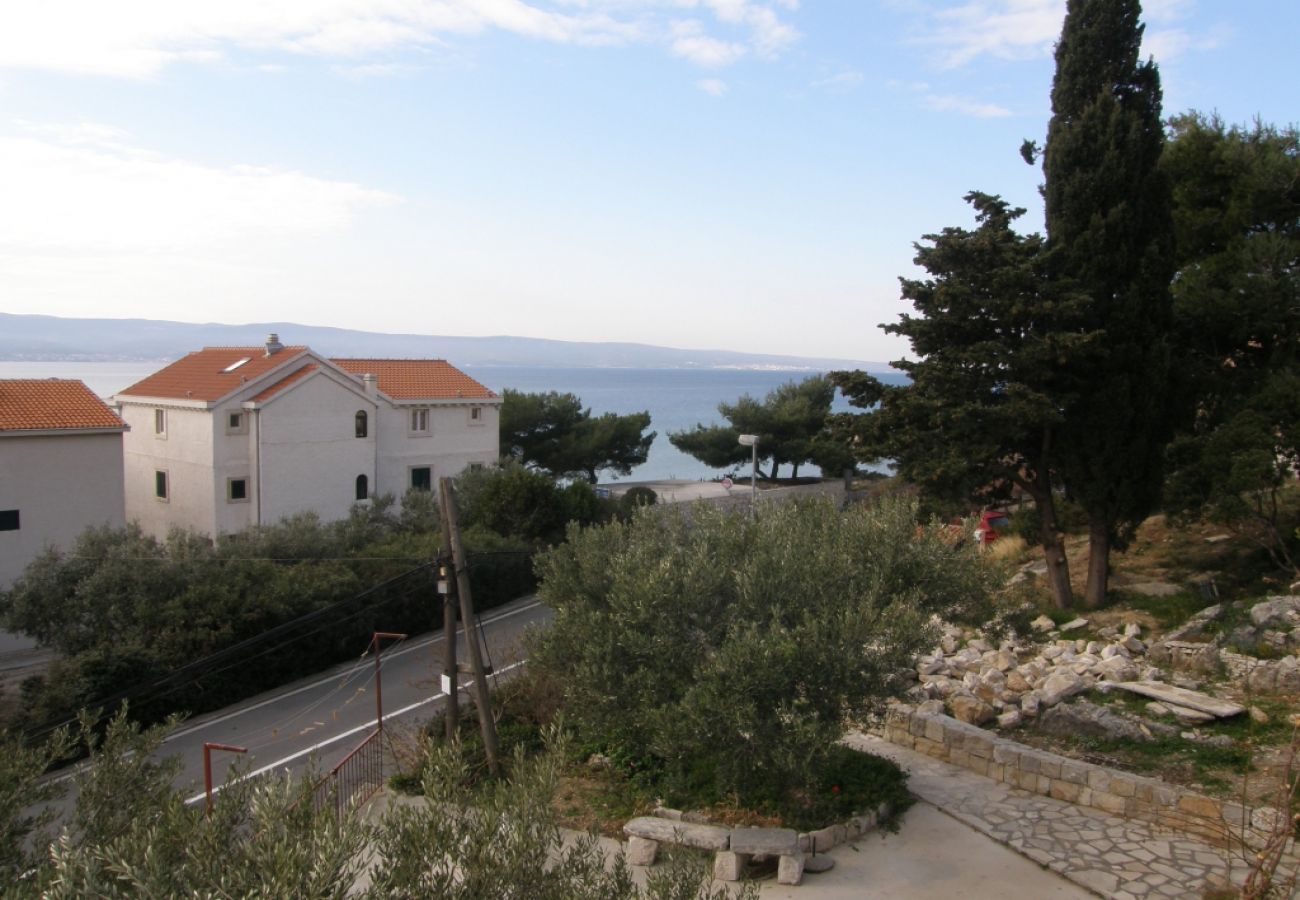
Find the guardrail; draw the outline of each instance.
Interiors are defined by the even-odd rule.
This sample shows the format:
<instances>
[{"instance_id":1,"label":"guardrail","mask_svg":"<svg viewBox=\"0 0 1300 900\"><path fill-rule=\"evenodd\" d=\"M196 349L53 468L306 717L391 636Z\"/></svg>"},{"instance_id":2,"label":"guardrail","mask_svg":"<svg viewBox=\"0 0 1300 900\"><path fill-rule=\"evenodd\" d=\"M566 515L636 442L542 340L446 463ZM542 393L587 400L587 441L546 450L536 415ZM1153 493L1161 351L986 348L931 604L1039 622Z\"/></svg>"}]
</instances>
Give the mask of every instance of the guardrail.
<instances>
[{"instance_id":1,"label":"guardrail","mask_svg":"<svg viewBox=\"0 0 1300 900\"><path fill-rule=\"evenodd\" d=\"M377 728L317 783L312 792L313 809L318 811L332 805L338 818L351 809L364 803L383 786L383 751L381 739L382 732Z\"/></svg>"}]
</instances>

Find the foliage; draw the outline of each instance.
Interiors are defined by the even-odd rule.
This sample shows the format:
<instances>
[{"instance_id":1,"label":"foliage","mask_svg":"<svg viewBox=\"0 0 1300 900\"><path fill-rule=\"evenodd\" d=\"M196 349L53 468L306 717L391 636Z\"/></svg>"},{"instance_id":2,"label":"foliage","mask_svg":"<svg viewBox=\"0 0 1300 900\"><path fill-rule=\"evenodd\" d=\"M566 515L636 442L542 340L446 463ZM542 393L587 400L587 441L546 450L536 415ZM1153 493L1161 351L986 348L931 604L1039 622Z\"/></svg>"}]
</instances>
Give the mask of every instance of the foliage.
<instances>
[{"instance_id":1,"label":"foliage","mask_svg":"<svg viewBox=\"0 0 1300 900\"><path fill-rule=\"evenodd\" d=\"M1218 118L1189 113L1172 121L1172 137L1162 163L1173 183L1178 271L1173 288L1184 392L1182 431L1168 453L1173 470L1166 497L1167 508L1187 516L1205 515L1250 537L1268 551L1279 568L1297 572L1295 522L1281 502L1281 490L1300 463L1300 255L1300 131L1262 125L1228 128Z\"/></svg>"},{"instance_id":2,"label":"foliage","mask_svg":"<svg viewBox=\"0 0 1300 900\"><path fill-rule=\"evenodd\" d=\"M467 527L479 527L534 543L551 543L562 539L568 523L590 524L608 517L607 505L598 498L590 485L584 482L577 482L561 487L548 475L511 462L501 467L483 470L457 480L458 497L461 501L461 524Z\"/></svg>"},{"instance_id":3,"label":"foliage","mask_svg":"<svg viewBox=\"0 0 1300 900\"><path fill-rule=\"evenodd\" d=\"M1056 440L1056 463L1069 493L1089 514L1090 551L1086 603L1095 607L1106 595L1110 548L1124 549L1135 528L1159 504L1165 447L1172 435L1171 372L1173 233L1168 180L1159 163L1164 144L1159 73L1154 62L1138 63L1142 34L1139 0L1070 0L1057 49L1051 118L1043 158L1048 263L1052 276L1087 296L1082 329L1105 334L1066 364L1074 388Z\"/></svg>"},{"instance_id":4,"label":"foliage","mask_svg":"<svg viewBox=\"0 0 1300 900\"><path fill-rule=\"evenodd\" d=\"M813 777L848 719L903 688L897 674L931 638L931 615L985 620L993 575L968 551L953 549L931 530L918 531L911 506L896 503L841 513L826 501L771 506L756 519L708 507L641 510L632 520L570 533L568 542L539 557L540 594L555 611L553 627L540 634L532 658L566 686L565 712L584 744L603 748L610 757L636 763L667 792L686 792L697 803L735 794L743 804L787 807L795 793L814 789Z\"/></svg>"},{"instance_id":5,"label":"foliage","mask_svg":"<svg viewBox=\"0 0 1300 900\"><path fill-rule=\"evenodd\" d=\"M842 470L851 459L846 449L825 432L825 426L836 388L826 377L812 376L800 382L788 382L770 391L762 402L746 394L734 403L719 403L719 412L729 424L725 426L697 424L693 429L669 434L669 440L678 449L713 467L726 468L743 464L751 459L752 450L738 443L739 434L753 434L759 436L758 459L771 464L768 473L758 473L769 480L776 478L781 464L793 465L792 477L798 477L799 465L810 461L833 473Z\"/></svg>"},{"instance_id":6,"label":"foliage","mask_svg":"<svg viewBox=\"0 0 1300 900\"><path fill-rule=\"evenodd\" d=\"M0 884L13 883L37 862L29 849L42 847L46 839L45 830L52 822L55 812L47 805L63 793L63 785L43 778L46 771L66 756L71 746L71 738L67 729L59 729L48 740L36 746L29 745L16 735L0 729Z\"/></svg>"},{"instance_id":7,"label":"foliage","mask_svg":"<svg viewBox=\"0 0 1300 900\"><path fill-rule=\"evenodd\" d=\"M636 886L621 855L609 866L593 834L566 841L558 826L554 801L565 754L559 726L548 730L548 751L529 758L516 752L508 781L481 781L472 793L467 791L468 773L455 745L434 748L422 784L430 803L397 808L380 825L373 842L374 862L367 897L416 896L435 898L511 898L533 900L672 898L718 900L732 896L725 888L711 890L710 875L702 860L682 861L666 870L651 873L649 886L643 891ZM752 884L739 896L756 897Z\"/></svg>"},{"instance_id":8,"label":"foliage","mask_svg":"<svg viewBox=\"0 0 1300 900\"><path fill-rule=\"evenodd\" d=\"M300 516L212 541L192 532L174 531L162 542L135 527L88 529L67 553L48 550L33 561L16 584L0 598L0 612L7 628L29 634L62 654L45 676L24 684L20 725L30 730L72 718L80 707L108 706L130 698L134 716L149 723L176 711L198 712L219 707L354 656L376 630L418 633L440 625L441 605L431 607L429 574L419 566L437 556L438 534L427 530L428 508L417 516L415 503L395 514L390 498L378 498L372 505L358 506L347 520L324 525L313 516ZM528 592L533 586L528 542L479 529L465 530L476 607L486 609Z\"/></svg>"},{"instance_id":9,"label":"foliage","mask_svg":"<svg viewBox=\"0 0 1300 900\"><path fill-rule=\"evenodd\" d=\"M599 472L607 470L627 476L634 467L645 462L656 433L646 433L652 419L647 411L625 415L609 413L593 417L589 408L583 408L580 399L571 393L526 393L508 389L504 391L500 417L500 446L503 459L546 472L556 478L581 477L594 484Z\"/></svg>"},{"instance_id":10,"label":"foliage","mask_svg":"<svg viewBox=\"0 0 1300 900\"><path fill-rule=\"evenodd\" d=\"M1090 347L1095 337L1079 328L1083 313L1079 296L1062 292L1045 273L1041 237L1018 235L1011 226L1024 212L993 196L973 192L965 198L976 210L978 229L947 228L916 245L916 262L930 274L927 280L903 279L901 290L917 311L882 329L909 338L915 359L894 363L911 378L907 385L889 386L862 372L834 372L830 376L854 406L874 412L834 417L833 426L850 440L864 459L891 458L901 476L921 487L926 497L967 511L1005 496L1014 483L1035 499L1036 523L1028 538L1044 548L1057 606L1070 606L1070 585L1059 534L1053 473L1058 431L1063 427L1062 408L1070 397L1062 382L1062 368Z\"/></svg>"}]
</instances>

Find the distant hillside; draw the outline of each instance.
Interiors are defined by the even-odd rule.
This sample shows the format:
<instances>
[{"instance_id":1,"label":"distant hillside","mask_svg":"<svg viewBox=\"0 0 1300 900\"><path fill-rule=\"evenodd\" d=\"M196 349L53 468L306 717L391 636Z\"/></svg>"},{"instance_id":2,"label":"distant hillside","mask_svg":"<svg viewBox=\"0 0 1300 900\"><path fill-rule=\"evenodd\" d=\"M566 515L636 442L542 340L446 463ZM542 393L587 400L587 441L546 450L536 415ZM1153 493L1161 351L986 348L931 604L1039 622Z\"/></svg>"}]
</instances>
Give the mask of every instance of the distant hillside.
<instances>
[{"instance_id":1,"label":"distant hillside","mask_svg":"<svg viewBox=\"0 0 1300 900\"><path fill-rule=\"evenodd\" d=\"M575 342L507 336L481 337L387 334L278 322L237 325L186 323L137 319L82 319L0 313L0 360L43 361L69 360L92 361L170 360L203 346L260 345L272 331L286 344L304 344L330 356L413 358L444 358L461 365L504 366L667 368L764 368L799 370L864 369L889 372L888 364L856 360L741 353L721 350L687 350L632 343Z\"/></svg>"}]
</instances>

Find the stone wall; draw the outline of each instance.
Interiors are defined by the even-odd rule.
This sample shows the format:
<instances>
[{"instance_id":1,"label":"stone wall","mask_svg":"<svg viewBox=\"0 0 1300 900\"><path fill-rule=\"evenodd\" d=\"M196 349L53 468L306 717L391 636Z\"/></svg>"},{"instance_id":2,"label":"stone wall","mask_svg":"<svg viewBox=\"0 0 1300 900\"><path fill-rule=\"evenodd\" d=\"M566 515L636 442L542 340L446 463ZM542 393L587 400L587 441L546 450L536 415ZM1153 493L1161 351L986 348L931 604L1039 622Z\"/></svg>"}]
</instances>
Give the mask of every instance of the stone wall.
<instances>
[{"instance_id":1,"label":"stone wall","mask_svg":"<svg viewBox=\"0 0 1300 900\"><path fill-rule=\"evenodd\" d=\"M1009 785L1071 803L1193 834L1221 846L1239 845L1244 835L1254 843L1271 824L1275 813L1270 809L1249 810L1238 804L1199 795L1154 779L1123 772L1034 749L942 714L923 713L902 705L891 708L885 721L886 739Z\"/></svg>"}]
</instances>

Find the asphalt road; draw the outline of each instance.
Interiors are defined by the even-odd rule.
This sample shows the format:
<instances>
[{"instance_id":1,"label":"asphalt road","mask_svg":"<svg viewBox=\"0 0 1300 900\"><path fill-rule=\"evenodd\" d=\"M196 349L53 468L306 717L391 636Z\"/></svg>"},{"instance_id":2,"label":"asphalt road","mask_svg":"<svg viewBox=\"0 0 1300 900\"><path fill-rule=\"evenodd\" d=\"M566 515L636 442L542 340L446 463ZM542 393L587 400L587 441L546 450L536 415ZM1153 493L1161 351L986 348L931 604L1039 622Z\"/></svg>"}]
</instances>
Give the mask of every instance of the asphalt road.
<instances>
[{"instance_id":1,"label":"asphalt road","mask_svg":"<svg viewBox=\"0 0 1300 900\"><path fill-rule=\"evenodd\" d=\"M187 722L167 738L162 753L180 758L184 767L175 782L191 802L201 802L204 795L203 748L205 741L244 747L248 750L240 765L250 778L271 771L296 771L314 759L319 769L329 769L366 737L376 726L375 660L368 652L355 661ZM381 654L384 722L411 722L429 718L447 699L440 686L444 634L439 631L398 642L386 642ZM522 664L521 636L528 626L550 620L550 611L531 595L483 614L482 625L490 658L496 673L502 676ZM212 760L214 785L222 785L239 754L213 751ZM466 660L463 626L457 632L458 660ZM470 683L469 675L461 675L461 684Z\"/></svg>"}]
</instances>

